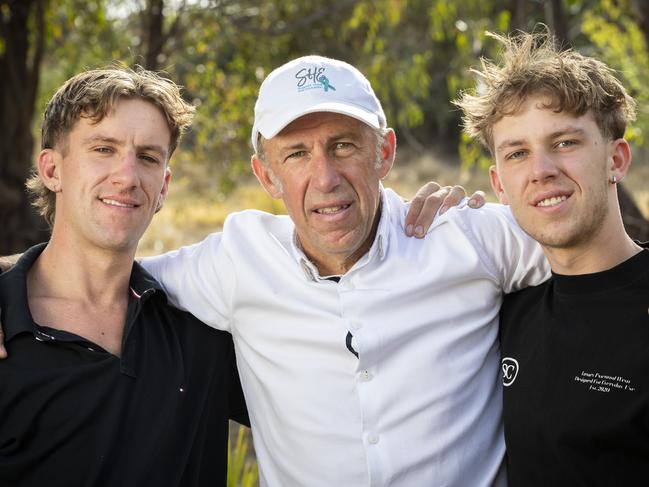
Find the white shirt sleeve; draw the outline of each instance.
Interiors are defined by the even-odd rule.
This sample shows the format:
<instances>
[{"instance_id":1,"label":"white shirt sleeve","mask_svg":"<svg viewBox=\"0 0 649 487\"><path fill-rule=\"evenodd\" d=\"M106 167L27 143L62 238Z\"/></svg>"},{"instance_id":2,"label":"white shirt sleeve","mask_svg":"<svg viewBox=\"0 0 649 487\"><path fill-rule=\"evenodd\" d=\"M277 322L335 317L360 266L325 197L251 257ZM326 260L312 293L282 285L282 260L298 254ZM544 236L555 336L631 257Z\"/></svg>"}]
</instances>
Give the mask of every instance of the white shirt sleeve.
<instances>
[{"instance_id":1,"label":"white shirt sleeve","mask_svg":"<svg viewBox=\"0 0 649 487\"><path fill-rule=\"evenodd\" d=\"M159 281L167 293L171 303L175 306L189 312L208 325L221 330L230 331L231 321L231 302L234 286L234 274L231 261L225 252L222 233L213 233L199 243L154 257L147 257L142 260L142 266Z\"/></svg>"},{"instance_id":2,"label":"white shirt sleeve","mask_svg":"<svg viewBox=\"0 0 649 487\"><path fill-rule=\"evenodd\" d=\"M465 231L475 242L484 263L497 280L501 284L503 292L508 293L530 286L538 285L550 277L550 267L540 245L522 230L516 222L508 206L497 204L488 204L480 209L473 209L466 207L458 211L462 214L461 220L466 227Z\"/></svg>"}]
</instances>

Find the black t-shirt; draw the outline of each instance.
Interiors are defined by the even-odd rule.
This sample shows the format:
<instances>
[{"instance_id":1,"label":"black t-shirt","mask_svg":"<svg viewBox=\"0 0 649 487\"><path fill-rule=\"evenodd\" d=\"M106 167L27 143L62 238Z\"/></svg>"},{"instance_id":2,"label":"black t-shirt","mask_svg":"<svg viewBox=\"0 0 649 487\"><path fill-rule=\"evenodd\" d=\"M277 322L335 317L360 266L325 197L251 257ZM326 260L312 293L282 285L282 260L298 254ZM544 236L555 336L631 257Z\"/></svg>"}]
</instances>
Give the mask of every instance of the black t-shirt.
<instances>
[{"instance_id":1,"label":"black t-shirt","mask_svg":"<svg viewBox=\"0 0 649 487\"><path fill-rule=\"evenodd\" d=\"M232 340L229 334L211 329L189 314L170 307L159 284L136 263L133 267L121 358L76 335L35 324L28 309L25 278L27 271L44 247L38 246L27 251L14 268L0 276L0 303L9 359L0 361L0 483L1 487L20 486L112 486L226 486L228 425L230 417L247 424L248 420L235 364Z\"/></svg>"},{"instance_id":2,"label":"black t-shirt","mask_svg":"<svg viewBox=\"0 0 649 487\"><path fill-rule=\"evenodd\" d=\"M603 486L649 485L649 250L646 249L613 269L593 274L574 276L553 275L545 284L507 296L501 310L501 336L505 429L510 487Z\"/></svg>"}]
</instances>

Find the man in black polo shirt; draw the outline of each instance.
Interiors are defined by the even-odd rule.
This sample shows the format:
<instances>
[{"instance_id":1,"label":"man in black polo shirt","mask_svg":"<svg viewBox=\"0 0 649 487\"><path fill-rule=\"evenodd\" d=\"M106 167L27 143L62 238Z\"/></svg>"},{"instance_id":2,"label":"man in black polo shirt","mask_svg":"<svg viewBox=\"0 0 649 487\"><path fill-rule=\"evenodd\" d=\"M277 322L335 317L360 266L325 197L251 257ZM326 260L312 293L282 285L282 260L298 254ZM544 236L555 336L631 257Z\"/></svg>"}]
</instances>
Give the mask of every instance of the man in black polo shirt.
<instances>
[{"instance_id":1,"label":"man in black polo shirt","mask_svg":"<svg viewBox=\"0 0 649 487\"><path fill-rule=\"evenodd\" d=\"M559 51L551 37L544 33L507 38L494 35L504 46L501 63L483 62L482 87L477 95L466 94L458 103L464 112L467 131L490 148L497 165L490 170L493 187L501 202L510 205L517 221L526 232L541 243L553 270L552 277L542 285L507 296L501 310L501 341L505 432L510 486L590 486L647 485L649 475L649 252L626 235L619 208L616 184L626 175L632 157L624 136L626 125L634 118L635 104L609 68L601 62L572 51Z\"/></svg>"},{"instance_id":2,"label":"man in black polo shirt","mask_svg":"<svg viewBox=\"0 0 649 487\"><path fill-rule=\"evenodd\" d=\"M170 175L168 163L184 128L190 124L193 108L182 100L178 86L145 70L108 69L85 72L70 79L53 97L45 111L37 173L28 183L35 205L53 228L50 242L29 249L12 269L0 276L0 301L8 358L0 362L0 486L217 486L226 484L228 417L248 422L235 364L231 335L209 328L188 314L170 307L160 286L134 260L137 243L166 196Z\"/></svg>"}]
</instances>

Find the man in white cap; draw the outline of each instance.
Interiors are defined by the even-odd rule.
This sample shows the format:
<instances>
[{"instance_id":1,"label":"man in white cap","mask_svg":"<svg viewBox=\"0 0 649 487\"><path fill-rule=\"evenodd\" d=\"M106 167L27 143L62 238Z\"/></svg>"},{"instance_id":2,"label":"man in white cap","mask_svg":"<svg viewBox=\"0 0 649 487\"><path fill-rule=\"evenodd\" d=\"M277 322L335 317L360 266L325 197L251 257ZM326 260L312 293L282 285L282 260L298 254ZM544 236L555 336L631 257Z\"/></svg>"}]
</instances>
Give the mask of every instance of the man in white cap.
<instances>
[{"instance_id":1,"label":"man in white cap","mask_svg":"<svg viewBox=\"0 0 649 487\"><path fill-rule=\"evenodd\" d=\"M272 72L262 84L255 109L253 171L270 196L283 199L289 216L276 216L257 211L234 213L226 221L223 230L200 243L144 262L145 267L162 282L173 302L212 326L232 332L241 379L249 409L262 486L475 486L504 485L502 419L497 320L502 294L546 279L547 265L538 246L513 224L510 212L494 204L475 211L462 204L437 217L425 239L410 239L405 236L406 206L398 196L380 185L394 162L396 138L366 77L345 62L311 55L291 61Z\"/></svg>"}]
</instances>

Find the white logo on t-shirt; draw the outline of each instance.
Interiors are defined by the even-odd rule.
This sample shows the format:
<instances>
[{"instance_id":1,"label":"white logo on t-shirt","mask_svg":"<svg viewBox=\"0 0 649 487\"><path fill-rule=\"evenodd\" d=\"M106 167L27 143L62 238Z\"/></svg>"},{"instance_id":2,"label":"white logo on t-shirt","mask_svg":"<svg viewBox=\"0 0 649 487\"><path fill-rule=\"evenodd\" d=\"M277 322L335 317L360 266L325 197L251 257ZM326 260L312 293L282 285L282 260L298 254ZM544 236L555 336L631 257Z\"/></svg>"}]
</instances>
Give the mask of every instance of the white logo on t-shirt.
<instances>
[{"instance_id":1,"label":"white logo on t-shirt","mask_svg":"<svg viewBox=\"0 0 649 487\"><path fill-rule=\"evenodd\" d=\"M501 362L502 364L503 381L503 385L506 387L510 386L516 378L519 369L519 365L516 359L509 357L504 357Z\"/></svg>"}]
</instances>

